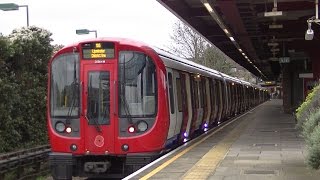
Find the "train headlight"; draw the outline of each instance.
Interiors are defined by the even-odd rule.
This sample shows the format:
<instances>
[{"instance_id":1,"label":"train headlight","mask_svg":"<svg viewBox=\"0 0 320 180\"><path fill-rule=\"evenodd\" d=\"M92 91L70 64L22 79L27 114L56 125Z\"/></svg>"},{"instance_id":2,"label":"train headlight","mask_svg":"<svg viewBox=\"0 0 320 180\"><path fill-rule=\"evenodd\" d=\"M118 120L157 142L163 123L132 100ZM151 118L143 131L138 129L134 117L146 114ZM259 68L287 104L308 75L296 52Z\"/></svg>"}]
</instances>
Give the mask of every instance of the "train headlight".
<instances>
[{"instance_id":1,"label":"train headlight","mask_svg":"<svg viewBox=\"0 0 320 180\"><path fill-rule=\"evenodd\" d=\"M66 130L67 133L71 133L72 132L72 128L71 127L67 127Z\"/></svg>"},{"instance_id":2,"label":"train headlight","mask_svg":"<svg viewBox=\"0 0 320 180\"><path fill-rule=\"evenodd\" d=\"M64 132L66 127L64 123L59 121L59 123L58 121L55 125L56 132L57 131L60 133Z\"/></svg>"},{"instance_id":3,"label":"train headlight","mask_svg":"<svg viewBox=\"0 0 320 180\"><path fill-rule=\"evenodd\" d=\"M137 123L137 127L140 132L143 132L147 130L148 128L148 124L144 121L140 121Z\"/></svg>"},{"instance_id":4,"label":"train headlight","mask_svg":"<svg viewBox=\"0 0 320 180\"><path fill-rule=\"evenodd\" d=\"M135 127L134 126L130 126L128 129L129 134L130 133L134 133L135 131Z\"/></svg>"}]
</instances>

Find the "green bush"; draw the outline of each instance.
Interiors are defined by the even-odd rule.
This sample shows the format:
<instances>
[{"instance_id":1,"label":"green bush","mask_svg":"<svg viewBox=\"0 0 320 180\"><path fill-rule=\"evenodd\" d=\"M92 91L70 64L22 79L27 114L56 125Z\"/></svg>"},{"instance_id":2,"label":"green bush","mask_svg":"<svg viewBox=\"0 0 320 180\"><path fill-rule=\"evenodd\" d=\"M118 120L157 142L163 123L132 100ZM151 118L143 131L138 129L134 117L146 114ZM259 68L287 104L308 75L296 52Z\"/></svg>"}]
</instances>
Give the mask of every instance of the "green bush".
<instances>
[{"instance_id":1,"label":"green bush","mask_svg":"<svg viewBox=\"0 0 320 180\"><path fill-rule=\"evenodd\" d=\"M302 134L308 144L308 145L312 146L311 140L312 138L311 134L314 132L315 127L317 127L320 121L320 109L318 108L315 112L310 115L308 119L304 122L302 127L303 129Z\"/></svg>"},{"instance_id":2,"label":"green bush","mask_svg":"<svg viewBox=\"0 0 320 180\"><path fill-rule=\"evenodd\" d=\"M307 161L308 165L315 169L319 169L320 167L320 127L318 124L314 129L313 131L308 138L308 150Z\"/></svg>"},{"instance_id":3,"label":"green bush","mask_svg":"<svg viewBox=\"0 0 320 180\"><path fill-rule=\"evenodd\" d=\"M46 95L47 73L47 65L54 48L51 44L52 41L50 32L44 29L32 26L26 28L16 29L7 37L0 35L0 122L0 153L17 150L18 149L33 147L37 145L47 144L46 119Z\"/></svg>"},{"instance_id":4,"label":"green bush","mask_svg":"<svg viewBox=\"0 0 320 180\"><path fill-rule=\"evenodd\" d=\"M300 107L296 109L297 126L296 127L301 130L304 122L308 119L310 115L316 111L320 106L320 86L318 85L309 93L305 100L300 106Z\"/></svg>"}]
</instances>

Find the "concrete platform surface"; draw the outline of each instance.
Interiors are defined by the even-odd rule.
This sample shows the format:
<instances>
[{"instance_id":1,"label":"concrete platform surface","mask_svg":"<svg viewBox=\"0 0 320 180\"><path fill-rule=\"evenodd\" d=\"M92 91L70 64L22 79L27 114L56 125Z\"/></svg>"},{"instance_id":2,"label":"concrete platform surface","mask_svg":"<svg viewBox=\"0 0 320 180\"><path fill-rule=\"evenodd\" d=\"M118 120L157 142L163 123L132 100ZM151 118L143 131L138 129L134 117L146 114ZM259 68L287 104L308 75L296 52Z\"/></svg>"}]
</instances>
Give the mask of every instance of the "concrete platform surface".
<instances>
[{"instance_id":1,"label":"concrete platform surface","mask_svg":"<svg viewBox=\"0 0 320 180\"><path fill-rule=\"evenodd\" d=\"M282 106L282 100L277 99L266 102L237 120L233 123L206 138L200 143L169 157L151 168L132 178L133 179L185 179L234 180L320 180L320 171L309 169L305 163L306 147L304 140L300 137L299 133L295 128L295 121L292 115L283 113Z\"/></svg>"},{"instance_id":2,"label":"concrete platform surface","mask_svg":"<svg viewBox=\"0 0 320 180\"><path fill-rule=\"evenodd\" d=\"M279 180L320 180L320 171L309 169L305 163L306 147L304 140L295 128L295 121L293 116L289 114L284 114L282 108L282 100L272 100L259 107L256 112L256 116L242 133L240 137L235 141L224 158L216 169L208 178L211 180L253 180L257 179L262 180L266 179Z\"/></svg>"}]
</instances>

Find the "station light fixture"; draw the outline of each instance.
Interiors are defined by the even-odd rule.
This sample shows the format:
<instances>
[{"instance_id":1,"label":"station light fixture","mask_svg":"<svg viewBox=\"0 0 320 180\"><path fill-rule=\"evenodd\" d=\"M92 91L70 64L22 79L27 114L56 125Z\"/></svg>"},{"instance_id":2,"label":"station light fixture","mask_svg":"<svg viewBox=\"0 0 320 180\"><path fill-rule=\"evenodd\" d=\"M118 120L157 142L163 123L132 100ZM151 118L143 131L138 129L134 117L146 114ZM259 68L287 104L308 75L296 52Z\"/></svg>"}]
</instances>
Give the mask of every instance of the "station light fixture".
<instances>
[{"instance_id":1,"label":"station light fixture","mask_svg":"<svg viewBox=\"0 0 320 180\"><path fill-rule=\"evenodd\" d=\"M232 33L228 30L226 25L221 21L219 16L212 7L208 1L209 0L201 0L201 1L210 14L213 19L217 22L220 27L233 43L238 49L241 54L247 59L250 64L253 64L243 51L240 47L239 49L240 46L236 41L232 35ZM256 67L254 67L258 70L259 70L260 74L266 78L267 77Z\"/></svg>"},{"instance_id":2,"label":"station light fixture","mask_svg":"<svg viewBox=\"0 0 320 180\"><path fill-rule=\"evenodd\" d=\"M209 12L213 12L213 8L211 6L208 2L204 2L206 3L203 3L205 7L206 7Z\"/></svg>"},{"instance_id":3,"label":"station light fixture","mask_svg":"<svg viewBox=\"0 0 320 180\"><path fill-rule=\"evenodd\" d=\"M312 26L312 22L313 23L320 25L320 19L318 17L318 0L315 0L315 16L312 17L307 20L308 28L305 34L305 40L312 40L314 36L314 32L311 27Z\"/></svg>"},{"instance_id":4,"label":"station light fixture","mask_svg":"<svg viewBox=\"0 0 320 180\"><path fill-rule=\"evenodd\" d=\"M225 28L222 30L227 34L229 34L229 31Z\"/></svg>"},{"instance_id":5,"label":"station light fixture","mask_svg":"<svg viewBox=\"0 0 320 180\"><path fill-rule=\"evenodd\" d=\"M13 3L2 3L4 4L0 4L0 10L7 11L12 11L19 10L20 7L25 7L26 9L27 25L28 28L29 26L29 12L28 5L20 5Z\"/></svg>"},{"instance_id":6,"label":"station light fixture","mask_svg":"<svg viewBox=\"0 0 320 180\"><path fill-rule=\"evenodd\" d=\"M274 6L271 12L265 12L264 15L266 17L271 17L282 16L283 14L283 12L282 11L278 11L277 8L277 0L274 0Z\"/></svg>"},{"instance_id":7,"label":"station light fixture","mask_svg":"<svg viewBox=\"0 0 320 180\"><path fill-rule=\"evenodd\" d=\"M76 32L77 35L81 35L88 34L91 32L94 32L95 34L96 39L97 37L97 30L93 30L83 29L77 29Z\"/></svg>"},{"instance_id":8,"label":"station light fixture","mask_svg":"<svg viewBox=\"0 0 320 180\"><path fill-rule=\"evenodd\" d=\"M314 36L314 32L311 27L311 22L308 22L308 28L305 34L305 40L312 40Z\"/></svg>"}]
</instances>

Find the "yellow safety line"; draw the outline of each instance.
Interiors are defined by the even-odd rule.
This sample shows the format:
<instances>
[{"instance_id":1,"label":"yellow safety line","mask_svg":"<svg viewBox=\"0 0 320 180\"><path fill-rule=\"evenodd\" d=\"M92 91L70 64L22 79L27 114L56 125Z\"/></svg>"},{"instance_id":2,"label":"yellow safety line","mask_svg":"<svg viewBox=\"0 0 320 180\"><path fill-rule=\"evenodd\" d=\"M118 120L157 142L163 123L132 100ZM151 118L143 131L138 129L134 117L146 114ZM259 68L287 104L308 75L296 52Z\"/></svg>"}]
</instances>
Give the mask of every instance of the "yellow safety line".
<instances>
[{"instance_id":1,"label":"yellow safety line","mask_svg":"<svg viewBox=\"0 0 320 180\"><path fill-rule=\"evenodd\" d=\"M210 174L215 171L221 161L222 160L223 160L229 149L232 145L238 138L241 134L241 133L248 124L249 119L245 119L247 120L243 121L234 129L221 141L202 157L183 177L183 179L187 180L202 179L207 179Z\"/></svg>"},{"instance_id":2,"label":"yellow safety line","mask_svg":"<svg viewBox=\"0 0 320 180\"><path fill-rule=\"evenodd\" d=\"M146 180L148 179L163 169L170 164L183 155L207 139L221 130L225 127L232 123L236 120L243 116L241 116L237 118L220 127L215 131L211 134L205 137L196 143L182 151L178 154L173 157L152 171L141 178L139 179L142 180Z\"/></svg>"}]
</instances>

